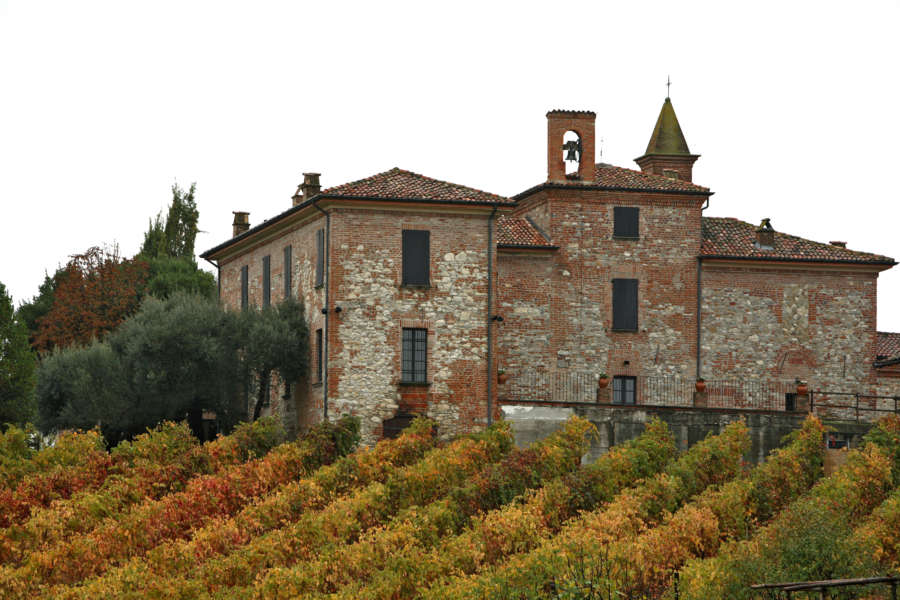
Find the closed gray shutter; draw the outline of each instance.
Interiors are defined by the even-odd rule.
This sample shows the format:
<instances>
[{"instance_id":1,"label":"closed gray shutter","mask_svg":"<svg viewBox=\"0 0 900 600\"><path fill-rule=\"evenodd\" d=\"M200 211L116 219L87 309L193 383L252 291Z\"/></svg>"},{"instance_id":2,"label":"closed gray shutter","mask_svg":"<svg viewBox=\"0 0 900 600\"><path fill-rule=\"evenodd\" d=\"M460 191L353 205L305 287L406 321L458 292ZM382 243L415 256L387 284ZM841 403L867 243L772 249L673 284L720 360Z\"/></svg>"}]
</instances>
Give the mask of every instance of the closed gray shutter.
<instances>
[{"instance_id":1,"label":"closed gray shutter","mask_svg":"<svg viewBox=\"0 0 900 600\"><path fill-rule=\"evenodd\" d=\"M627 238L639 238L639 208L635 207L614 207L614 237Z\"/></svg>"},{"instance_id":2,"label":"closed gray shutter","mask_svg":"<svg viewBox=\"0 0 900 600\"><path fill-rule=\"evenodd\" d=\"M263 278L263 306L269 306L271 303L271 278L270 265L271 261L269 255L265 255L262 260Z\"/></svg>"},{"instance_id":3,"label":"closed gray shutter","mask_svg":"<svg viewBox=\"0 0 900 600\"><path fill-rule=\"evenodd\" d=\"M248 292L248 265L241 266L241 308L245 310L248 306L249 301Z\"/></svg>"},{"instance_id":4,"label":"closed gray shutter","mask_svg":"<svg viewBox=\"0 0 900 600\"><path fill-rule=\"evenodd\" d=\"M292 296L292 246L290 244L284 248L284 265L283 269L284 289L284 298L288 298Z\"/></svg>"},{"instance_id":5,"label":"closed gray shutter","mask_svg":"<svg viewBox=\"0 0 900 600\"><path fill-rule=\"evenodd\" d=\"M418 230L403 230L402 235L402 285L429 285L430 243L430 232Z\"/></svg>"},{"instance_id":6,"label":"closed gray shutter","mask_svg":"<svg viewBox=\"0 0 900 600\"><path fill-rule=\"evenodd\" d=\"M325 244L324 229L321 229L316 232L316 246L317 250L316 259L316 265L315 286L322 286L324 283L324 262Z\"/></svg>"},{"instance_id":7,"label":"closed gray shutter","mask_svg":"<svg viewBox=\"0 0 900 600\"><path fill-rule=\"evenodd\" d=\"M638 279L613 279L613 330L636 331L638 327Z\"/></svg>"}]
</instances>

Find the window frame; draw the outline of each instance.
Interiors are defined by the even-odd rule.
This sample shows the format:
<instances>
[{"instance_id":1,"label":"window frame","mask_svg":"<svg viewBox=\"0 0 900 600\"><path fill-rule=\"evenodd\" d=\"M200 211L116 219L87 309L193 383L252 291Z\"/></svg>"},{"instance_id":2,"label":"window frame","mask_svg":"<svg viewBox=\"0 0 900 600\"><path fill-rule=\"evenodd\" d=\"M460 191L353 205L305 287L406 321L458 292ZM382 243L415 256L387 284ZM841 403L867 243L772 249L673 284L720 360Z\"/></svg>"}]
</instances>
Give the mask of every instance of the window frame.
<instances>
[{"instance_id":1,"label":"window frame","mask_svg":"<svg viewBox=\"0 0 900 600\"><path fill-rule=\"evenodd\" d=\"M401 332L401 373L400 384L428 385L428 329L416 327L402 327Z\"/></svg>"},{"instance_id":2,"label":"window frame","mask_svg":"<svg viewBox=\"0 0 900 600\"><path fill-rule=\"evenodd\" d=\"M618 375L613 377L612 403L617 405L630 406L637 404L637 376L632 376ZM629 390L627 384L631 383L631 389Z\"/></svg>"},{"instance_id":3,"label":"window frame","mask_svg":"<svg viewBox=\"0 0 900 600\"><path fill-rule=\"evenodd\" d=\"M430 230L408 229L403 229L401 236L401 286L406 287L430 287ZM414 272L413 257L409 255L413 250L412 246L418 236L419 243L423 243L425 247L417 249L425 251L422 259L424 270L421 277L413 277L420 274Z\"/></svg>"},{"instance_id":4,"label":"window frame","mask_svg":"<svg viewBox=\"0 0 900 600\"><path fill-rule=\"evenodd\" d=\"M613 239L634 240L640 239L640 207L626 206L615 206L613 209ZM633 224L633 236L631 233L632 226Z\"/></svg>"}]
</instances>

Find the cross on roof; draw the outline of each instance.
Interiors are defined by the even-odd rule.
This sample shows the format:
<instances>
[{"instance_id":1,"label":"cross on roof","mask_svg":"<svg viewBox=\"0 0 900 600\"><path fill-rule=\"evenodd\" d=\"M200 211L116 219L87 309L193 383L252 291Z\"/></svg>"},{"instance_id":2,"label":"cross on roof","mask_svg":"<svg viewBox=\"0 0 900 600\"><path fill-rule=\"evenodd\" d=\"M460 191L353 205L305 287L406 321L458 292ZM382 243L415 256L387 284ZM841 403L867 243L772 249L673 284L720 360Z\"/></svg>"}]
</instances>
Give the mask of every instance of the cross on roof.
<instances>
[{"instance_id":1,"label":"cross on roof","mask_svg":"<svg viewBox=\"0 0 900 600\"><path fill-rule=\"evenodd\" d=\"M667 97L669 97L670 87L671 83L670 78L671 77L667 76Z\"/></svg>"}]
</instances>

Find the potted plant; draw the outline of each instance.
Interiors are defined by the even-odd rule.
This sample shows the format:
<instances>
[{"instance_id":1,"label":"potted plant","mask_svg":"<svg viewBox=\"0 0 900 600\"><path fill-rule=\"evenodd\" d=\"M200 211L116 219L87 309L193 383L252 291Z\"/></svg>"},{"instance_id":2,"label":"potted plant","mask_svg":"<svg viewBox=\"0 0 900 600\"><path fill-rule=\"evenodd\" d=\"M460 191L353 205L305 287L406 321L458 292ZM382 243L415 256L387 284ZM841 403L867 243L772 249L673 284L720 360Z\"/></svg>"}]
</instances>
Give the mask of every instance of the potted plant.
<instances>
[{"instance_id":1,"label":"potted plant","mask_svg":"<svg viewBox=\"0 0 900 600\"><path fill-rule=\"evenodd\" d=\"M706 390L706 386L705 379L701 377L696 379L695 386L696 391L701 393L705 391Z\"/></svg>"},{"instance_id":2,"label":"potted plant","mask_svg":"<svg viewBox=\"0 0 900 600\"><path fill-rule=\"evenodd\" d=\"M497 374L497 379L499 384L505 384L508 379L509 376L506 374L504 369L498 369Z\"/></svg>"},{"instance_id":3,"label":"potted plant","mask_svg":"<svg viewBox=\"0 0 900 600\"><path fill-rule=\"evenodd\" d=\"M796 388L797 394L803 396L808 395L809 390L807 382L800 380L798 377L795 382L797 387Z\"/></svg>"},{"instance_id":4,"label":"potted plant","mask_svg":"<svg viewBox=\"0 0 900 600\"><path fill-rule=\"evenodd\" d=\"M601 373L598 377L598 385L600 389L606 388L609 384L610 380L609 376L605 373Z\"/></svg>"}]
</instances>

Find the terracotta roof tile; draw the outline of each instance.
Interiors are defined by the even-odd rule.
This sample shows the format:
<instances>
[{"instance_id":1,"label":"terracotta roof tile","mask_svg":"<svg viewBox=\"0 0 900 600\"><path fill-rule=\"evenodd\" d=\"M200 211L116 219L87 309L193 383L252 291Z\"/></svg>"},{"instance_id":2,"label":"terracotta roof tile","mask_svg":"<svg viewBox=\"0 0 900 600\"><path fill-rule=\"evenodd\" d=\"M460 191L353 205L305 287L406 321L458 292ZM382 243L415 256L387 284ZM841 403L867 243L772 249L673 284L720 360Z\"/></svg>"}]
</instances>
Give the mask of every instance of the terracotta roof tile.
<instances>
[{"instance_id":1,"label":"terracotta roof tile","mask_svg":"<svg viewBox=\"0 0 900 600\"><path fill-rule=\"evenodd\" d=\"M520 217L500 216L497 220L497 245L509 247L533 247L556 248L536 227L528 218Z\"/></svg>"},{"instance_id":2,"label":"terracotta roof tile","mask_svg":"<svg viewBox=\"0 0 900 600\"><path fill-rule=\"evenodd\" d=\"M686 181L674 179L631 169L600 163L595 166L595 174L598 184L603 186L664 191L676 191L709 192L708 188Z\"/></svg>"},{"instance_id":3,"label":"terracotta roof tile","mask_svg":"<svg viewBox=\"0 0 900 600\"><path fill-rule=\"evenodd\" d=\"M877 332L876 343L876 360L889 360L900 359L900 333Z\"/></svg>"},{"instance_id":4,"label":"terracotta roof tile","mask_svg":"<svg viewBox=\"0 0 900 600\"><path fill-rule=\"evenodd\" d=\"M705 217L702 221L702 238L701 255L764 260L768 259L860 263L895 264L892 258L879 255L851 250L829 244L817 242L781 233L775 231L775 243L773 249L762 249L755 246L757 226L732 218Z\"/></svg>"},{"instance_id":5,"label":"terracotta roof tile","mask_svg":"<svg viewBox=\"0 0 900 600\"><path fill-rule=\"evenodd\" d=\"M356 181L343 184L324 190L322 194L328 196L338 196L391 199L462 202L512 204L512 200L501 196L460 185L438 180L398 168L393 169Z\"/></svg>"}]
</instances>

